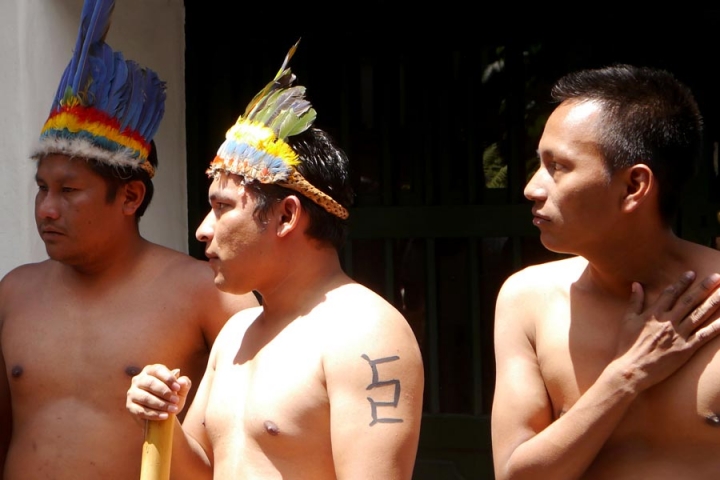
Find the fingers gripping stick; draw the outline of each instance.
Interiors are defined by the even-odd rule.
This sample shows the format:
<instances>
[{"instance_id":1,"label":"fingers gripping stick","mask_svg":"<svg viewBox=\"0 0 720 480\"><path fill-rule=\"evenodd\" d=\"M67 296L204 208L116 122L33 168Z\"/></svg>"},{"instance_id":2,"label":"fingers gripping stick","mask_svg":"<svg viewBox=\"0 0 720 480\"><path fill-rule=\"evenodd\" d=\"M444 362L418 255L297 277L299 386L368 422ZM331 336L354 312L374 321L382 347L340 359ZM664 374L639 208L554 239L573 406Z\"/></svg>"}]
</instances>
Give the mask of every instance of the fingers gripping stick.
<instances>
[{"instance_id":1,"label":"fingers gripping stick","mask_svg":"<svg viewBox=\"0 0 720 480\"><path fill-rule=\"evenodd\" d=\"M143 446L141 471L140 480L169 480L172 449L173 434L175 422L175 415L170 413L166 420L150 421L146 421L145 430L145 438ZM177 379L179 376L180 370L176 369L172 371Z\"/></svg>"}]
</instances>

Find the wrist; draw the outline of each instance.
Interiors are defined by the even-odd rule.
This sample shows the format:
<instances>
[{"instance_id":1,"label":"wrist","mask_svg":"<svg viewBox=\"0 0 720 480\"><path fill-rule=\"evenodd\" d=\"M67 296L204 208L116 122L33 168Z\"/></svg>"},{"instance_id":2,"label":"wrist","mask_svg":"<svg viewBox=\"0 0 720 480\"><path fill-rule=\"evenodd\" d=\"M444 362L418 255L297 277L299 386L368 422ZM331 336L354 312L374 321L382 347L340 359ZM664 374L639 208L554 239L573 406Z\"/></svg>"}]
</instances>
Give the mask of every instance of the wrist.
<instances>
[{"instance_id":1,"label":"wrist","mask_svg":"<svg viewBox=\"0 0 720 480\"><path fill-rule=\"evenodd\" d=\"M644 389L644 381L647 376L646 373L635 365L623 362L618 359L610 363L606 368L601 375L601 379L604 377L605 382L610 389L618 395L624 398L633 399Z\"/></svg>"}]
</instances>

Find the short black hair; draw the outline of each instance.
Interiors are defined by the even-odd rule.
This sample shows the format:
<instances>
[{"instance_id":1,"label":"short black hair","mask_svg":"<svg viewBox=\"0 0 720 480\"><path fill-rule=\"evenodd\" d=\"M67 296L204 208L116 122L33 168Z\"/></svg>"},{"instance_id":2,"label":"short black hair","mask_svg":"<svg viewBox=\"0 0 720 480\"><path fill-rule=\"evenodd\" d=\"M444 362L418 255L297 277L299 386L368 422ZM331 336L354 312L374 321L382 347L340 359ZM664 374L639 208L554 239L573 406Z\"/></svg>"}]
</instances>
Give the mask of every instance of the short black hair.
<instances>
[{"instance_id":1,"label":"short black hair","mask_svg":"<svg viewBox=\"0 0 720 480\"><path fill-rule=\"evenodd\" d=\"M311 184L334 199L338 203L347 209L352 205L354 194L351 184L349 162L346 154L326 131L313 127L300 134L290 137L286 141L299 156L300 162L296 169ZM262 220L266 220L268 213L272 206L289 195L297 194L304 209L309 213L310 221L306 234L312 238L331 244L338 252L346 241L348 233L348 222L330 213L307 197L296 191L274 184L265 184L255 181L249 181L246 186L249 190L255 193L256 201L255 214Z\"/></svg>"},{"instance_id":2,"label":"short black hair","mask_svg":"<svg viewBox=\"0 0 720 480\"><path fill-rule=\"evenodd\" d=\"M552 88L551 95L555 102L574 101L596 101L601 105L602 131L599 147L611 172L640 163L648 165L658 181L660 214L669 225L676 216L682 191L688 181L696 172L702 152L703 134L703 120L697 103L690 89L669 72L662 69L621 64L606 67L577 71L560 78Z\"/></svg>"},{"instance_id":3,"label":"short black hair","mask_svg":"<svg viewBox=\"0 0 720 480\"><path fill-rule=\"evenodd\" d=\"M145 195L140 205L136 211L135 216L138 221L143 216L152 200L154 193L154 186L151 177L144 169L111 165L91 159L88 163L94 172L101 176L105 180L108 187L106 197L108 203L114 201L116 197L118 189L123 185L131 181L137 180L141 180L145 187ZM147 160L152 166L156 170L158 166L158 159L157 148L153 139Z\"/></svg>"}]
</instances>

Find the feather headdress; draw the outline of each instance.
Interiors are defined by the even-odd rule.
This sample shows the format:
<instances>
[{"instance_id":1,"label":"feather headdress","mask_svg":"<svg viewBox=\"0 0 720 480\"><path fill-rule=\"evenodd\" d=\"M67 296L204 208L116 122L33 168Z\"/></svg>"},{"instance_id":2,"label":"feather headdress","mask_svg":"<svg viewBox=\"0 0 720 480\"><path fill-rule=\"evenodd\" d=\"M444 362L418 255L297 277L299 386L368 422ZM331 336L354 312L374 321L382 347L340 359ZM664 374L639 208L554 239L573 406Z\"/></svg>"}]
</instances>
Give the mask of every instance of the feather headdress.
<instances>
[{"instance_id":1,"label":"feather headdress","mask_svg":"<svg viewBox=\"0 0 720 480\"><path fill-rule=\"evenodd\" d=\"M226 133L226 138L206 172L212 177L221 172L226 172L264 183L274 183L301 193L332 214L344 219L348 217L348 211L334 199L311 184L295 168L302 161L285 139L301 133L311 127L316 117L316 112L305 97L305 87L293 84L297 78L287 66L295 51L299 42L292 46L275 78L256 94L237 121Z\"/></svg>"},{"instance_id":2,"label":"feather headdress","mask_svg":"<svg viewBox=\"0 0 720 480\"><path fill-rule=\"evenodd\" d=\"M32 156L38 158L46 154L57 153L88 158L111 165L143 169L152 177L155 169L148 160L152 141L164 113L166 86L152 70L145 68L130 60L125 60L121 52L114 52L105 42L116 0L85 0L82 10L78 35L72 57L62 76L50 112L41 133L38 146Z\"/></svg>"}]
</instances>

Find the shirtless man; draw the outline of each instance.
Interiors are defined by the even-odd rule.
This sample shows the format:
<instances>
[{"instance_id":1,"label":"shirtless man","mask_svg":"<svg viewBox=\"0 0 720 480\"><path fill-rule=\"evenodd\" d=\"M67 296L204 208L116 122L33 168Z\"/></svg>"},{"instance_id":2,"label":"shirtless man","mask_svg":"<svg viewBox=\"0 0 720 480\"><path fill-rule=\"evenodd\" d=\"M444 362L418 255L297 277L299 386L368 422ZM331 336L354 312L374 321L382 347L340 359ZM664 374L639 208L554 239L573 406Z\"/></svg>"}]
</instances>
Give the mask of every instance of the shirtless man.
<instances>
[{"instance_id":1,"label":"shirtless man","mask_svg":"<svg viewBox=\"0 0 720 480\"><path fill-rule=\"evenodd\" d=\"M385 479L410 479L414 466L422 412L423 370L420 352L412 330L399 312L378 295L348 278L340 267L338 252L346 234L347 207L352 200L347 159L325 132L310 126L316 113L304 99L302 86L290 87L295 77L285 67L293 49L276 78L259 96L270 100L252 103L229 132L208 172L214 177L209 192L211 210L195 234L206 244L206 253L215 272L215 283L222 291L241 293L256 289L262 296L262 307L238 313L225 326L214 345L208 367L183 424L176 426L171 470L174 479ZM187 377L176 379L165 365L149 365L132 382L126 408L140 420L158 420L183 410L191 383ZM279 119L273 124L258 124L257 118L272 118L281 109L272 99L294 95L292 106L279 115L298 113L299 119ZM275 138L274 125L297 125L286 137ZM277 170L270 172L263 167L273 164Z\"/></svg>"},{"instance_id":2,"label":"shirtless man","mask_svg":"<svg viewBox=\"0 0 720 480\"><path fill-rule=\"evenodd\" d=\"M140 115L132 134L114 136L108 129L104 141L92 123L109 119L96 104L72 105L80 98L70 95L68 103L55 100L37 151L35 219L49 258L42 262L18 266L0 281L0 447L0 475L4 480L65 479L139 479L143 436L123 407L128 381L148 363L162 362L179 366L190 378L201 380L214 339L227 319L242 308L258 305L254 297L223 294L214 287L212 270L206 263L141 238L137 224L152 198L152 178L157 162L152 137L163 113L164 87L154 91L149 83L137 82L132 85L147 95L148 115L155 115L155 121L135 130L147 117ZM115 151L107 138L140 146L134 157L129 150ZM113 2L86 2L84 14ZM158 77L147 69L145 78L154 83ZM115 56L115 65L134 66ZM91 90L85 98L102 99ZM86 119L81 130L72 129Z\"/></svg>"},{"instance_id":3,"label":"shirtless man","mask_svg":"<svg viewBox=\"0 0 720 480\"><path fill-rule=\"evenodd\" d=\"M717 479L720 469L720 342L717 316L720 252L679 238L671 231L681 191L699 157L702 135L701 115L690 91L665 71L619 65L567 75L553 87L553 96L559 103L547 121L538 149L540 166L525 188L525 196L533 202L534 222L547 249L577 256L526 268L508 278L497 299L495 336L497 377L492 416L493 455L497 479L694 479Z\"/></svg>"}]
</instances>

